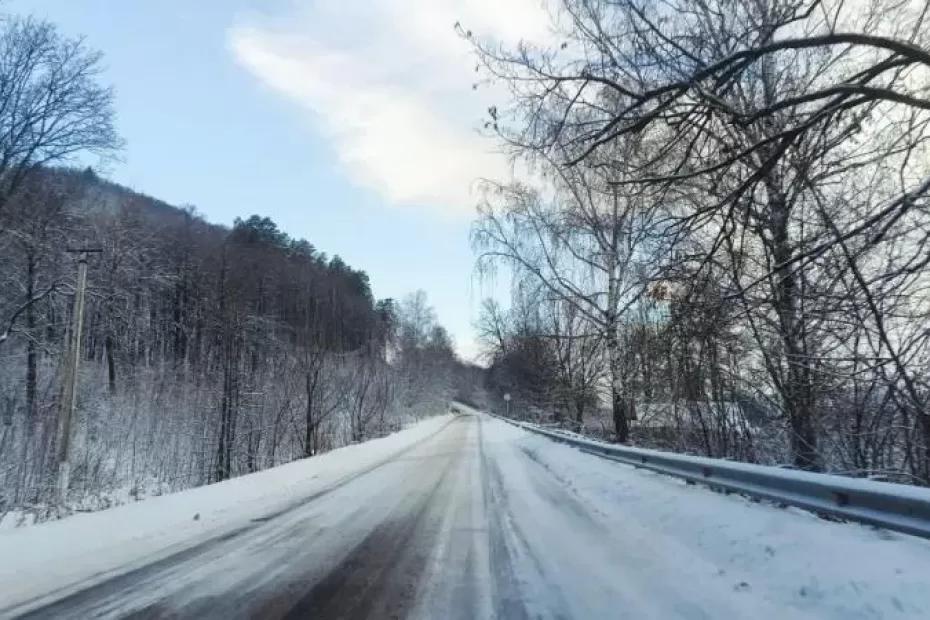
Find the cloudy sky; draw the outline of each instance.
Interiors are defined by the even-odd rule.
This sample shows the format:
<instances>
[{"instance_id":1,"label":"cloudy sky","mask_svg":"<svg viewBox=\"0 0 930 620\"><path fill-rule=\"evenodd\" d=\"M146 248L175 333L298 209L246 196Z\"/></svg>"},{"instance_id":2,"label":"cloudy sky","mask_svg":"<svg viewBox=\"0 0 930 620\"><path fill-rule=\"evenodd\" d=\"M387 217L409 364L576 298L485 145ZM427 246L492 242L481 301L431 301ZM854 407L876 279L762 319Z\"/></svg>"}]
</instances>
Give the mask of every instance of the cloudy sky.
<instances>
[{"instance_id":1,"label":"cloudy sky","mask_svg":"<svg viewBox=\"0 0 930 620\"><path fill-rule=\"evenodd\" d=\"M416 288L424 288L465 356L473 356L472 316L484 291L473 279L468 233L475 202L475 179L510 175L506 160L478 130L484 111L494 98L493 90L470 88L476 77L467 45L455 34L454 23L507 42L545 37L547 20L538 0L390 0L355 2L340 0L257 0L126 2L115 0L8 0L7 10L47 17L69 35L82 35L105 55L105 79L116 87L119 128L128 142L123 161L109 167L110 178L175 204L193 204L211 221L229 224L234 217L257 213L273 217L283 229L370 273L377 297L399 297Z\"/></svg>"}]
</instances>

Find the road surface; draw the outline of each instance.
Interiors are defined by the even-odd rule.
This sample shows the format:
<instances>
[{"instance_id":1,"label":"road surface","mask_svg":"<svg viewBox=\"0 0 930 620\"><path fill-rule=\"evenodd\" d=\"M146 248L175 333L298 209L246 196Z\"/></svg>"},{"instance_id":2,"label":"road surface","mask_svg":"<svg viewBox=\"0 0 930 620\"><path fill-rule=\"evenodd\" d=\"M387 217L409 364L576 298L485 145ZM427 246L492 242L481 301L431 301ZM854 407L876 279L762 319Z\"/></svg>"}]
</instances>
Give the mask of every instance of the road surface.
<instances>
[{"instance_id":1,"label":"road surface","mask_svg":"<svg viewBox=\"0 0 930 620\"><path fill-rule=\"evenodd\" d=\"M637 512L637 496L631 493L625 509L623 496L606 505L619 507L614 513L584 499L585 494L515 434L521 432L488 417L460 414L436 432L394 457L285 511L256 518L249 525L26 612L28 618L431 618L749 618L790 617L844 617L863 600L833 591L844 602L805 606L818 593L791 585L793 600L786 601L778 571L791 573L792 566L761 567L772 574L772 584L759 583L759 571L746 567L754 582L739 573L739 551L728 550L728 565L714 549L701 556L702 537L685 532L686 541L664 532L658 518L654 532ZM615 475L651 476L578 453ZM902 618L923 609L902 597ZM739 500L740 510L782 512ZM652 476L648 484L675 485L664 478ZM683 485L670 487L674 493L696 493ZM680 518L681 508L669 507L668 518ZM700 489L715 502L734 502ZM714 519L695 513L693 519Z\"/></svg>"}]
</instances>

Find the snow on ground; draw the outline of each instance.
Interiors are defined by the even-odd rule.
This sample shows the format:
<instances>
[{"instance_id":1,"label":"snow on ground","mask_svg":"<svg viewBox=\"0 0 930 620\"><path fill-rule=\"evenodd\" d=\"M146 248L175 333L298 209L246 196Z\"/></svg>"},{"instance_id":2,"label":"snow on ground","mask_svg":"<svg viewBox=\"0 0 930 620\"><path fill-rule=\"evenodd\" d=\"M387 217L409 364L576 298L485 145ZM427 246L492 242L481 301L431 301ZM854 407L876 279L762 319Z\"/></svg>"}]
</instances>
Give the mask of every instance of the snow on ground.
<instances>
[{"instance_id":1,"label":"snow on ground","mask_svg":"<svg viewBox=\"0 0 930 620\"><path fill-rule=\"evenodd\" d=\"M383 438L338 449L314 458L301 460L271 469L211 485L153 498L98 512L75 515L61 520L28 527L0 530L0 608L11 606L55 590L66 592L101 581L108 577L152 562L209 539L231 533L263 517L283 511L392 459L396 454L433 435L448 424L453 416L443 415L425 420L407 429Z\"/></svg>"},{"instance_id":2,"label":"snow on ground","mask_svg":"<svg viewBox=\"0 0 930 620\"><path fill-rule=\"evenodd\" d=\"M930 618L930 542L854 524L825 521L809 513L727 495L590 455L484 415L434 418L396 435L219 484L0 534L0 611L22 602L38 616L117 617L133 612L198 617L261 616L275 610L324 617L366 616L545 618Z\"/></svg>"},{"instance_id":3,"label":"snow on ground","mask_svg":"<svg viewBox=\"0 0 930 620\"><path fill-rule=\"evenodd\" d=\"M566 614L577 618L610 616L610 600L598 601L597 585L605 573L630 593L625 610L614 609L614 613L649 618L663 598L670 613L687 617L715 617L714 610L730 609L726 617L930 618L930 541L860 525L825 521L803 510L785 509L737 496L715 493L706 488L597 457L485 416L483 427L485 449L507 494L509 521L504 522L518 557L527 594L538 597L540 608L565 607ZM556 510L547 509L539 498L554 494L546 479L553 476L567 492L565 497L549 497ZM581 561L579 530L591 530L590 538L602 537L600 548L589 547ZM579 600L559 593L588 588L590 595ZM559 536L558 526L575 530L571 535ZM560 513L576 513L562 520ZM528 577L534 571L544 574Z\"/></svg>"}]
</instances>

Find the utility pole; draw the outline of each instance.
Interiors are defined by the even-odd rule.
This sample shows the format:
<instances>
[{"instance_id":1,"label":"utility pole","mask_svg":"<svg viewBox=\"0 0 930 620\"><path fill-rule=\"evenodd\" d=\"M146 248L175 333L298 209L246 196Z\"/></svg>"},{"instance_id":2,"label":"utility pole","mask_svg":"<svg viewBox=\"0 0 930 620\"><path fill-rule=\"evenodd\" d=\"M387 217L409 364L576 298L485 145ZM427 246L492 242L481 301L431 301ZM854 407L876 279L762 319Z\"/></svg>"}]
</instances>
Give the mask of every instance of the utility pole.
<instances>
[{"instance_id":1,"label":"utility pole","mask_svg":"<svg viewBox=\"0 0 930 620\"><path fill-rule=\"evenodd\" d=\"M88 253L101 253L101 248L67 248L66 252L78 254L78 272L75 293L71 333L71 341L67 349L63 377L62 394L59 410L57 439L58 495L59 502L63 502L69 485L70 467L69 456L71 428L71 421L76 403L78 371L81 354L81 335L83 320L87 271Z\"/></svg>"}]
</instances>

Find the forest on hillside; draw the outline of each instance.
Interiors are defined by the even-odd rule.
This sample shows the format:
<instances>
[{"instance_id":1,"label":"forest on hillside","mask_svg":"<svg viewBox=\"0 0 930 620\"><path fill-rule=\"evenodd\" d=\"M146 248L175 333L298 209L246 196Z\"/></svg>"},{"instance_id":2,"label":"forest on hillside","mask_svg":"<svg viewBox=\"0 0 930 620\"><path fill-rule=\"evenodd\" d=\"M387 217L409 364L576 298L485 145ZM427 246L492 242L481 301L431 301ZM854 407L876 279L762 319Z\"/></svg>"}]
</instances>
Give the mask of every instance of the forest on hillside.
<instances>
[{"instance_id":1,"label":"forest on hillside","mask_svg":"<svg viewBox=\"0 0 930 620\"><path fill-rule=\"evenodd\" d=\"M209 224L190 208L178 209L101 180L90 171L44 169L32 174L3 208L0 253L1 309L9 328L0 346L0 392L4 417L0 432L0 509L42 507L54 502L60 395L72 320L77 255L67 248L95 247L102 252L89 254L77 404L71 436L71 493L76 501L95 505L120 499L120 494L138 495L218 481L394 431L411 420L447 409L459 368L450 339L420 291L399 302L373 299L367 275L279 230L270 218L255 216L237 220L231 229Z\"/></svg>"},{"instance_id":2,"label":"forest on hillside","mask_svg":"<svg viewBox=\"0 0 930 620\"><path fill-rule=\"evenodd\" d=\"M551 37L509 46L459 25L478 58L478 89L489 83L500 98L488 111L485 127L518 165L533 173L527 182L487 183L472 237L480 272L513 274L510 302L486 301L479 326L491 366L489 380L499 411L562 425L607 438L721 457L930 485L930 25L925 1L838 2L814 0L706 1L558 0L551 3Z\"/></svg>"},{"instance_id":3,"label":"forest on hillside","mask_svg":"<svg viewBox=\"0 0 930 620\"><path fill-rule=\"evenodd\" d=\"M0 519L11 510L24 519L42 519L74 509L93 509L132 498L219 481L389 433L422 416L444 412L456 391L466 397L475 372L457 361L450 338L420 290L401 300L375 299L366 273L279 229L271 218L254 215L236 220L231 228L208 223L193 207L175 207L102 179L90 168L61 167L79 156L110 156L123 146L113 127L113 91L99 83L100 56L80 40L64 37L48 22L10 16L0 26ZM79 266L83 255L74 249L89 249L71 427L61 427L68 404Z\"/></svg>"}]
</instances>

